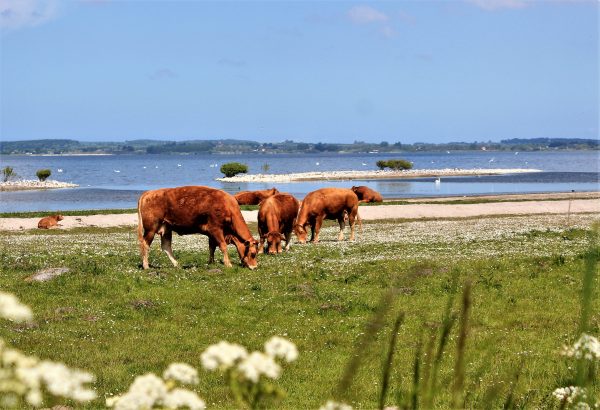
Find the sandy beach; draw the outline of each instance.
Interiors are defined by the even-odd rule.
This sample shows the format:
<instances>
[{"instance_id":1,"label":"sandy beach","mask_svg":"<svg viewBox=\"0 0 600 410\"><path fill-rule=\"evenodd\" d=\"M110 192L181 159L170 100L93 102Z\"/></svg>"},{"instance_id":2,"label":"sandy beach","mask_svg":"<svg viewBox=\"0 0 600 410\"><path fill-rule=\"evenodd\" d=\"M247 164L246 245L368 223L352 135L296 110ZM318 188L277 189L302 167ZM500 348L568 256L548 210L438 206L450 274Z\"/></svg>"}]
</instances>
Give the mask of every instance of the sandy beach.
<instances>
[{"instance_id":1,"label":"sandy beach","mask_svg":"<svg viewBox=\"0 0 600 410\"><path fill-rule=\"evenodd\" d=\"M542 214L561 215L567 218L569 214L586 213L597 214L600 221L600 193L580 193L570 199L567 194L536 194L526 201L527 195L519 195L495 196L494 198L502 202L467 204L442 203L438 204L424 203L418 201L431 201L432 198L413 199L409 205L398 205L360 206L359 215L363 220L400 219L465 218L482 216ZM66 216L58 229L68 229L82 227L105 227L132 226L137 225L137 213L129 214L115 214L79 216ZM37 224L40 218L0 218L0 231L13 231L37 229ZM257 211L241 211L247 222L257 222ZM445 201L456 200L462 198L445 198ZM439 202L444 198L433 198Z\"/></svg>"},{"instance_id":2,"label":"sandy beach","mask_svg":"<svg viewBox=\"0 0 600 410\"><path fill-rule=\"evenodd\" d=\"M303 181L332 180L373 179L388 179L407 178L430 177L465 176L490 175L497 175L522 173L541 172L541 170L535 169L461 169L455 168L453 169L417 169L396 171L386 170L377 170L361 171L357 170L295 173L283 174L240 174L227 178L216 178L216 180L224 182L278 182L282 183L286 182Z\"/></svg>"}]
</instances>

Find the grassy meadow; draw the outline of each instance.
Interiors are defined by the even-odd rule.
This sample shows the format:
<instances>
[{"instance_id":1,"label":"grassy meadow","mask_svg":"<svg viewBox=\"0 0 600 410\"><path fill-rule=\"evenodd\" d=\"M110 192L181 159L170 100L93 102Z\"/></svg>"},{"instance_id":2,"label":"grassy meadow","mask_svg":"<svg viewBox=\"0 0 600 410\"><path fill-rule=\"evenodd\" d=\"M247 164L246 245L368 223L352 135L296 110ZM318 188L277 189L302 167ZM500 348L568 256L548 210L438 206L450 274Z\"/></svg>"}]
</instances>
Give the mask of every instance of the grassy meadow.
<instances>
[{"instance_id":1,"label":"grassy meadow","mask_svg":"<svg viewBox=\"0 0 600 410\"><path fill-rule=\"evenodd\" d=\"M130 228L3 232L0 238L0 289L13 293L34 310L35 324L0 326L0 338L23 351L95 373L99 399L87 407L102 407L104 396L124 392L136 376L150 371L159 374L172 362L187 362L200 370L199 394L210 408L225 409L235 406L220 375L201 370L200 355L208 346L221 340L239 343L251 350L260 349L269 336L280 335L292 340L301 352L297 361L286 366L278 383L288 395L276 408L315 409L332 397L364 409L377 408L382 385L382 373L394 320L404 312L395 347L386 405L405 405L411 400L416 352L420 348L420 380L439 365L432 407L449 408L461 331L457 320L449 331L446 344L438 354L433 338L443 332L443 313L460 316L462 291L466 283L470 284L470 313L463 339L464 393L453 403L470 408L501 408L511 395L510 405L519 408L560 408L551 391L575 383L575 365L558 353L564 344L572 344L579 336L582 280L589 254L593 251L593 269L597 272L599 251L591 228L598 216L581 214L568 216L545 215L421 221L394 220L364 223L355 242L336 242L337 227L330 223L321 231L321 244L293 245L291 251L275 256L261 255L255 272L238 266L228 269L219 263L208 266L208 242L205 236L173 236L173 250L182 267L174 268L160 250L158 237L152 245L149 271L141 271L136 232ZM600 303L596 274L589 322L591 335L600 335ZM44 284L24 280L41 269L67 267L69 272ZM351 358L358 359L344 388L337 386ZM233 264L240 263L233 247L229 248ZM598 398L598 382L589 391ZM366 326L379 320L381 326ZM256 236L256 224L249 226Z\"/></svg>"}]
</instances>

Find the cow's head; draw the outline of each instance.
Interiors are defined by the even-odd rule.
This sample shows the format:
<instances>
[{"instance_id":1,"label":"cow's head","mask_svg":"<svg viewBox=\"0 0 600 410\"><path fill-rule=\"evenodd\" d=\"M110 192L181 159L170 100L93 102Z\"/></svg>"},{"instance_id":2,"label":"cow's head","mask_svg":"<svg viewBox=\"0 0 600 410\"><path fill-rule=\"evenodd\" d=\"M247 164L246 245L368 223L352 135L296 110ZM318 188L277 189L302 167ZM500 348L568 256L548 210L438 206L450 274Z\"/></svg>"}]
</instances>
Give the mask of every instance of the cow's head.
<instances>
[{"instance_id":1,"label":"cow's head","mask_svg":"<svg viewBox=\"0 0 600 410\"><path fill-rule=\"evenodd\" d=\"M64 219L64 217L62 215L58 214L56 216L55 214L55 219L58 221L60 221Z\"/></svg>"},{"instance_id":2,"label":"cow's head","mask_svg":"<svg viewBox=\"0 0 600 410\"><path fill-rule=\"evenodd\" d=\"M274 186L270 191L271 195L275 195L279 193L279 192Z\"/></svg>"},{"instance_id":3,"label":"cow's head","mask_svg":"<svg viewBox=\"0 0 600 410\"><path fill-rule=\"evenodd\" d=\"M271 254L282 253L282 248L281 241L286 237L278 231L270 231L265 236L267 244L267 253Z\"/></svg>"},{"instance_id":4,"label":"cow's head","mask_svg":"<svg viewBox=\"0 0 600 410\"><path fill-rule=\"evenodd\" d=\"M239 256L241 256L242 265L247 267L253 270L257 268L258 264L256 259L257 253L257 246L258 242L253 238L249 239L251 240L246 240L243 244L244 254Z\"/></svg>"},{"instance_id":5,"label":"cow's head","mask_svg":"<svg viewBox=\"0 0 600 410\"><path fill-rule=\"evenodd\" d=\"M307 235L306 225L295 224L294 227L294 232L298 238L298 242L302 244L306 243Z\"/></svg>"}]
</instances>

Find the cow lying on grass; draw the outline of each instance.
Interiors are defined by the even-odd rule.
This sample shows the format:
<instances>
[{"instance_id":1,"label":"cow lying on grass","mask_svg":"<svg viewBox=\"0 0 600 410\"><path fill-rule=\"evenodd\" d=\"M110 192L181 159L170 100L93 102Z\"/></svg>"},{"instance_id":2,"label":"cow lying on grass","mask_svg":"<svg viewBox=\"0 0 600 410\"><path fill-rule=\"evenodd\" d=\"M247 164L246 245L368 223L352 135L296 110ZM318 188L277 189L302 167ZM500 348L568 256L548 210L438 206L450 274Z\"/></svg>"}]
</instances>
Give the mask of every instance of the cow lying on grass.
<instances>
[{"instance_id":1,"label":"cow lying on grass","mask_svg":"<svg viewBox=\"0 0 600 410\"><path fill-rule=\"evenodd\" d=\"M267 190L247 191L241 191L235 194L234 196L237 201L239 205L257 205L263 200L274 195L280 192L275 188Z\"/></svg>"},{"instance_id":2,"label":"cow lying on grass","mask_svg":"<svg viewBox=\"0 0 600 410\"><path fill-rule=\"evenodd\" d=\"M53 215L42 218L38 223L38 228L41 229L48 229L61 226L57 223L65 218L62 215L58 214L54 215Z\"/></svg>"},{"instance_id":3,"label":"cow lying on grass","mask_svg":"<svg viewBox=\"0 0 600 410\"><path fill-rule=\"evenodd\" d=\"M286 193L280 193L263 200L260 204L258 215L258 224L259 242L258 253L262 253L265 240L267 243L267 251L269 254L282 253L282 248L281 243L282 239L286 239L286 250L289 250L291 235L299 208L299 201L291 195Z\"/></svg>"},{"instance_id":4,"label":"cow lying on grass","mask_svg":"<svg viewBox=\"0 0 600 410\"><path fill-rule=\"evenodd\" d=\"M138 203L138 238L140 245L143 269L149 269L148 258L149 248L156 234L161 235L161 248L168 256L173 265L177 267L177 263L173 255L171 245L173 231L181 235L200 233L209 237L209 263L214 262L214 253L217 245L223 253L223 264L228 267L232 266L227 251L227 244L233 243L236 247L242 264L252 269L256 268L257 241L253 238L241 213L239 206L233 196L223 191L203 186L185 186L176 188L169 188L147 191L140 196Z\"/></svg>"},{"instance_id":5,"label":"cow lying on grass","mask_svg":"<svg viewBox=\"0 0 600 410\"><path fill-rule=\"evenodd\" d=\"M317 243L319 240L319 232L324 219L330 219L337 220L340 226L340 231L338 236L338 240L344 240L345 213L347 213L349 222L351 229L350 240L354 240L354 231L358 208L358 198L351 189L335 188L324 188L311 192L305 197L300 208L294 229L299 242L305 244L307 236L307 227L310 226L312 231L311 242Z\"/></svg>"},{"instance_id":6,"label":"cow lying on grass","mask_svg":"<svg viewBox=\"0 0 600 410\"><path fill-rule=\"evenodd\" d=\"M383 202L383 199L380 193L366 186L353 186L351 189L357 196L360 202L366 202L364 203L373 202Z\"/></svg>"}]
</instances>

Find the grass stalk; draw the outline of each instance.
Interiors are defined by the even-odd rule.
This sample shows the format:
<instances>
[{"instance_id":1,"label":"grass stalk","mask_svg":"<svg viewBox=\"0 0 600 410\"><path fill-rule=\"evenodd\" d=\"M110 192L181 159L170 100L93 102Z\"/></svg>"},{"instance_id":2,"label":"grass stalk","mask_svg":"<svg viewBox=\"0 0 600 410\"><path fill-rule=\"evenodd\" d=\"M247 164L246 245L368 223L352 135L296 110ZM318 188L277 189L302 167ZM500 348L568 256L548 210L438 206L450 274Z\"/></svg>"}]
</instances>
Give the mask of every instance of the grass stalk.
<instances>
[{"instance_id":1,"label":"grass stalk","mask_svg":"<svg viewBox=\"0 0 600 410\"><path fill-rule=\"evenodd\" d=\"M389 386L389 382L393 361L393 357L395 352L397 341L398 332L400 327L404 320L405 312L400 312L395 321L391 334L388 352L383 368L382 385L379 403L379 410L384 410L385 402Z\"/></svg>"}]
</instances>

